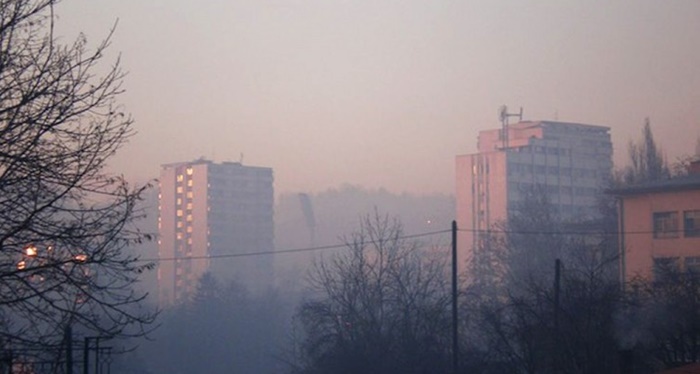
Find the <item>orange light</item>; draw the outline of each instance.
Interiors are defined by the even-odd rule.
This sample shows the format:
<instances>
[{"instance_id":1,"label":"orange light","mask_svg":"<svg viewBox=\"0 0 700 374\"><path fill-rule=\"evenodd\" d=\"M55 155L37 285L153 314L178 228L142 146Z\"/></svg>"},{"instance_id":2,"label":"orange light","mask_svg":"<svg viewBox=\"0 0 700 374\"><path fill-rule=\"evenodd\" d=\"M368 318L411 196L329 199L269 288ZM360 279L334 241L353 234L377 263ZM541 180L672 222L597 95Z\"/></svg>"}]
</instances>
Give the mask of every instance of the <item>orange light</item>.
<instances>
[{"instance_id":1,"label":"orange light","mask_svg":"<svg viewBox=\"0 0 700 374\"><path fill-rule=\"evenodd\" d=\"M26 267L26 262L23 260L17 263L17 269L20 270L24 270Z\"/></svg>"},{"instance_id":2,"label":"orange light","mask_svg":"<svg viewBox=\"0 0 700 374\"><path fill-rule=\"evenodd\" d=\"M32 245L29 245L24 248L24 249L26 256L31 257L36 257L38 252L36 246Z\"/></svg>"},{"instance_id":3,"label":"orange light","mask_svg":"<svg viewBox=\"0 0 700 374\"><path fill-rule=\"evenodd\" d=\"M74 258L76 261L82 263L87 262L88 258L89 257L85 254L77 254L79 255L75 255Z\"/></svg>"}]
</instances>

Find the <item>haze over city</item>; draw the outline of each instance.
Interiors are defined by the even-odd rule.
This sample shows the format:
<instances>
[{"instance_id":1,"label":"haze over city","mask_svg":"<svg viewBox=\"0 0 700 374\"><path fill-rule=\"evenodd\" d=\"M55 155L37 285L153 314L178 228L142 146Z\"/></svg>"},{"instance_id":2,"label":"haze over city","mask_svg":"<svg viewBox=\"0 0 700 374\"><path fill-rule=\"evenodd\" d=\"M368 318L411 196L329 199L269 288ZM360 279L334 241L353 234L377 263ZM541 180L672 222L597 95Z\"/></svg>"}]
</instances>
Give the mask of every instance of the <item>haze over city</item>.
<instances>
[{"instance_id":1,"label":"haze over city","mask_svg":"<svg viewBox=\"0 0 700 374\"><path fill-rule=\"evenodd\" d=\"M118 19L108 61L120 54L127 77L119 101L135 117L138 135L110 162L115 171L137 182L157 177L160 164L203 157L273 167L275 174L275 194L294 191L316 192L348 182L398 192L454 194L454 156L475 151L477 131L499 126L497 110L503 103L515 110L523 106L525 119L548 119L611 126L616 165L624 162L628 139L638 138L645 117L650 117L657 141L663 146L669 160L693 152L700 129L700 55L700 1L619 1L615 2L537 1L295 1L74 0L62 2L56 9L58 34L69 40L84 31L91 46L99 42Z\"/></svg>"},{"instance_id":2,"label":"haze over city","mask_svg":"<svg viewBox=\"0 0 700 374\"><path fill-rule=\"evenodd\" d=\"M665 374L700 371L700 118L700 0L624 0L613 2L536 0L511 1L327 0L1 0L0 17L0 373L169 374L173 373L338 374L592 374Z\"/></svg>"}]
</instances>

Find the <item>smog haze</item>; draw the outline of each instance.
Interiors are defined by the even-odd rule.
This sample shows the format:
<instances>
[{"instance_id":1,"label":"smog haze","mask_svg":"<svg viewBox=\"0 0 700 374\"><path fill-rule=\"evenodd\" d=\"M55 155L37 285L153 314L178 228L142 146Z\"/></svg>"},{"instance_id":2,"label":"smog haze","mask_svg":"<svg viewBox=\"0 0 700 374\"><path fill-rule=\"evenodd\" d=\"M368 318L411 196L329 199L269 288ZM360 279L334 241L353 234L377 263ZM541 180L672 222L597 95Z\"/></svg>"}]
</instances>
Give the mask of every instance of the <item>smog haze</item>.
<instances>
[{"instance_id":1,"label":"smog haze","mask_svg":"<svg viewBox=\"0 0 700 374\"><path fill-rule=\"evenodd\" d=\"M650 118L657 139L670 159L693 152L700 129L700 1L627 1L605 2L575 1L347 1L295 0L286 1L72 0L58 5L58 31L65 42L84 31L93 46L118 22L110 51L128 73L120 101L133 116L138 134L112 161L113 170L138 182L157 177L160 164L203 157L217 161L235 161L274 168L276 194L292 191L319 191L348 182L373 188L412 193L454 193L454 156L475 151L477 131L499 126L497 111L502 104L524 109L524 120L548 119L611 126L616 164L624 162L628 140L639 136L645 117Z\"/></svg>"}]
</instances>

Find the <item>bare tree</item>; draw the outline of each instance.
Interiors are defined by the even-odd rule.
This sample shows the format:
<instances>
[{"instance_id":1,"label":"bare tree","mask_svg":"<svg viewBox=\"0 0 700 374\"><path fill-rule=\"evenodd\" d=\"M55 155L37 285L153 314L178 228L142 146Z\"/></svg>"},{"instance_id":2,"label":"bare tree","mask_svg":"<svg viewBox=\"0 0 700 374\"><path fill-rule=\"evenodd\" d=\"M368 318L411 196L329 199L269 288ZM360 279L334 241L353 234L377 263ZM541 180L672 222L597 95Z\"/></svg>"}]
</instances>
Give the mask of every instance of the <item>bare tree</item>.
<instances>
[{"instance_id":1,"label":"bare tree","mask_svg":"<svg viewBox=\"0 0 700 374\"><path fill-rule=\"evenodd\" d=\"M692 154L684 154L676 158L675 162L670 165L671 177L680 177L688 175L691 163L700 161L700 137L698 137Z\"/></svg>"},{"instance_id":2,"label":"bare tree","mask_svg":"<svg viewBox=\"0 0 700 374\"><path fill-rule=\"evenodd\" d=\"M614 372L617 353L615 337L614 318L620 292L616 279L616 254L608 248L610 244L597 226L565 221L558 217L545 195L534 190L512 213L507 221L495 226L481 248L476 248L471 263L472 280L467 287L463 298L464 354L472 372L493 373L581 373Z\"/></svg>"},{"instance_id":3,"label":"bare tree","mask_svg":"<svg viewBox=\"0 0 700 374\"><path fill-rule=\"evenodd\" d=\"M700 276L695 269L681 269L676 259L671 259L667 262L655 264L654 275L652 279L642 277L632 280L627 288L623 318L626 322L618 332L625 341L626 348L633 352L638 365L647 368L649 372L667 368L682 366L692 362L700 362Z\"/></svg>"},{"instance_id":4,"label":"bare tree","mask_svg":"<svg viewBox=\"0 0 700 374\"><path fill-rule=\"evenodd\" d=\"M85 37L81 35L70 45L59 44L54 35L54 8L59 0L0 0L0 347L6 349L20 345L39 345L46 347L59 344L67 326L94 335L114 336L141 332L144 325L154 317L138 307L144 296L133 292L131 287L140 272L151 266L126 253L126 246L145 239L133 224L140 214L135 207L145 186L130 187L123 177L108 174L105 170L109 159L133 135L132 120L115 101L122 90L123 73L118 60L100 76L95 72L109 44L111 34L93 49L89 48Z\"/></svg>"},{"instance_id":5,"label":"bare tree","mask_svg":"<svg viewBox=\"0 0 700 374\"><path fill-rule=\"evenodd\" d=\"M303 356L297 371L304 373L415 373L446 372L449 366L450 326L450 298L444 259L421 250L417 242L404 239L401 224L375 212L373 216L364 217L359 231L345 238L347 249L328 260L319 262L310 274L311 284L315 297L303 303L298 314L305 335L302 345Z\"/></svg>"}]
</instances>

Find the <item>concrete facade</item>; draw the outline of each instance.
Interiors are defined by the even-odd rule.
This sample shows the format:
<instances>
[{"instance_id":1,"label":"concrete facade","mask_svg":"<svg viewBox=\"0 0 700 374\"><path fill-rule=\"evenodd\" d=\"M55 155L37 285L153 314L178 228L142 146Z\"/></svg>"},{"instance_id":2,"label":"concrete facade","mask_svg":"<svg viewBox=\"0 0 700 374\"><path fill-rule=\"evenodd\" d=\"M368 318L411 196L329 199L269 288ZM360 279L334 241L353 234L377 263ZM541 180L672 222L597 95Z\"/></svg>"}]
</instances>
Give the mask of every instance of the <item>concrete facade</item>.
<instances>
[{"instance_id":1,"label":"concrete facade","mask_svg":"<svg viewBox=\"0 0 700 374\"><path fill-rule=\"evenodd\" d=\"M167 306L183 301L196 290L198 279L206 272L210 272L222 280L238 280L254 291L269 286L273 278L272 260L270 254L274 249L273 205L274 201L272 168L244 166L239 163L227 162L219 164L205 160L196 161L162 165L160 177L159 212L159 256L161 260L158 267L159 306ZM249 256L248 254L266 251L267 255Z\"/></svg>"},{"instance_id":2,"label":"concrete facade","mask_svg":"<svg viewBox=\"0 0 700 374\"><path fill-rule=\"evenodd\" d=\"M671 266L677 270L684 271L700 272L700 171L686 176L629 187L611 191L618 196L620 239L620 276L622 281L629 282L636 278L653 279L656 271L661 271L663 267Z\"/></svg>"},{"instance_id":3,"label":"concrete facade","mask_svg":"<svg viewBox=\"0 0 700 374\"><path fill-rule=\"evenodd\" d=\"M460 231L458 238L460 257L466 261L470 256L472 249L479 245L484 232L500 222L505 222L509 214L515 211L531 191L544 191L561 218L571 220L584 220L598 215L598 196L609 180L612 169L612 145L609 127L550 121L522 121L507 127L505 132L501 129L480 131L478 141L478 153L456 156L456 192L457 220Z\"/></svg>"}]
</instances>

